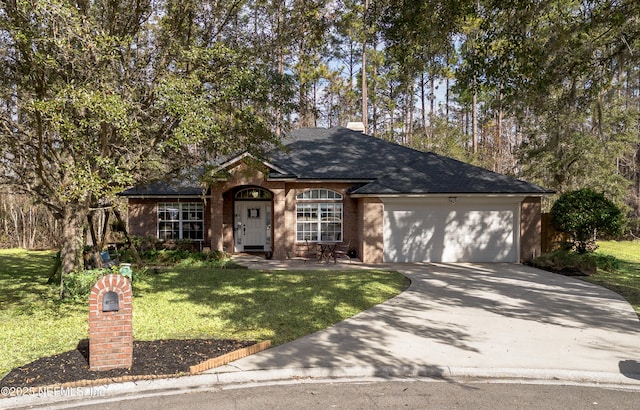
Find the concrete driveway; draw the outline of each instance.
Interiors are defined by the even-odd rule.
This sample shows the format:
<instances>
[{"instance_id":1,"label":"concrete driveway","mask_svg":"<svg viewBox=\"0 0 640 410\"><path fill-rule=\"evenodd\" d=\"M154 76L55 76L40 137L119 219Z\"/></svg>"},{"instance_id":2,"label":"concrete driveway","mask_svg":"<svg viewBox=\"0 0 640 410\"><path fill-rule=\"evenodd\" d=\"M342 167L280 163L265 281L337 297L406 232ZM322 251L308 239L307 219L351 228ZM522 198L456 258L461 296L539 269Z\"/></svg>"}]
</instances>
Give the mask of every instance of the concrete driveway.
<instances>
[{"instance_id":1,"label":"concrete driveway","mask_svg":"<svg viewBox=\"0 0 640 410\"><path fill-rule=\"evenodd\" d=\"M327 329L207 372L229 377L234 372L278 372L282 378L318 376L481 376L568 379L636 383L640 382L640 322L629 304L616 294L603 288L575 279L516 264L384 264L384 268L400 271L412 280L410 288L398 296Z\"/></svg>"}]
</instances>

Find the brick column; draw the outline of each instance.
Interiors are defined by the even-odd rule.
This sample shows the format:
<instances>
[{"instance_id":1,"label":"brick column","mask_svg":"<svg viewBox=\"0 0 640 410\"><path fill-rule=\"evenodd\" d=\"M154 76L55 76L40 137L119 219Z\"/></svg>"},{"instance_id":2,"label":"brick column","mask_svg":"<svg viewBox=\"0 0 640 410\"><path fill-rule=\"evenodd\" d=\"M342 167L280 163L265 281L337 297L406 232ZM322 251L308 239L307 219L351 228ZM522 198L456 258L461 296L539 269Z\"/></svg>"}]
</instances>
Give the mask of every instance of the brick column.
<instances>
[{"instance_id":1,"label":"brick column","mask_svg":"<svg viewBox=\"0 0 640 410\"><path fill-rule=\"evenodd\" d=\"M121 275L111 274L105 276L96 283L92 289L89 299L89 364L91 370L107 370L117 368L130 368L133 360L132 304L132 292L129 280Z\"/></svg>"},{"instance_id":2,"label":"brick column","mask_svg":"<svg viewBox=\"0 0 640 410\"><path fill-rule=\"evenodd\" d=\"M384 258L383 234L383 226L384 204L378 199L362 198L359 203L360 213L362 220L360 224L361 231L360 236L362 241L360 254L363 263L382 263Z\"/></svg>"},{"instance_id":3,"label":"brick column","mask_svg":"<svg viewBox=\"0 0 640 410\"><path fill-rule=\"evenodd\" d=\"M224 249L223 208L224 203L222 190L217 186L212 186L211 191L210 209L211 213L211 250L216 251L221 251L225 250L228 252L233 252L234 248L228 249Z\"/></svg>"},{"instance_id":4,"label":"brick column","mask_svg":"<svg viewBox=\"0 0 640 410\"><path fill-rule=\"evenodd\" d=\"M541 246L542 242L541 235L541 197L527 197L521 202L520 219L520 260L521 262L530 260L535 257L540 256L542 251Z\"/></svg>"},{"instance_id":5,"label":"brick column","mask_svg":"<svg viewBox=\"0 0 640 410\"><path fill-rule=\"evenodd\" d=\"M286 193L285 189L281 188L279 189L272 189L273 197L272 222L273 230L273 258L277 260L283 260L287 258L287 253L293 251L292 247L289 240L293 235L290 230L291 222L286 220L287 211L286 206Z\"/></svg>"}]
</instances>

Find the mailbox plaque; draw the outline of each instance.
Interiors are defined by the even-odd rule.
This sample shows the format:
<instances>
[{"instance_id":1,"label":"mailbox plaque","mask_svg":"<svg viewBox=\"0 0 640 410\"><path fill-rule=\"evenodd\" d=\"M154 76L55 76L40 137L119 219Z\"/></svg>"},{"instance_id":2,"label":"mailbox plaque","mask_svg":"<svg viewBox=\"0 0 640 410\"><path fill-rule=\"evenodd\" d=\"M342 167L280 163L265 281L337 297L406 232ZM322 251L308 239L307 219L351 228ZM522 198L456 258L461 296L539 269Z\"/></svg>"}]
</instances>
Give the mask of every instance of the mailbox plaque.
<instances>
[{"instance_id":1,"label":"mailbox plaque","mask_svg":"<svg viewBox=\"0 0 640 410\"><path fill-rule=\"evenodd\" d=\"M119 304L118 295L116 292L110 291L105 294L103 298L102 309L103 312L118 311L119 309Z\"/></svg>"}]
</instances>

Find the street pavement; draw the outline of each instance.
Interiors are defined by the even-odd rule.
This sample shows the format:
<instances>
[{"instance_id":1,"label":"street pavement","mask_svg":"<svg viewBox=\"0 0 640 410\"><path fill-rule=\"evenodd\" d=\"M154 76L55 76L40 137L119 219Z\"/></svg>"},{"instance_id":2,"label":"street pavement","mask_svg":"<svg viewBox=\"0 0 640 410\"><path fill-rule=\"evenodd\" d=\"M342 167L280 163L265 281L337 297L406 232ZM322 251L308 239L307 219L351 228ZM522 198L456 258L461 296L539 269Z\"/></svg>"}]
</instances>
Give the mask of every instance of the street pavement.
<instances>
[{"instance_id":1,"label":"street pavement","mask_svg":"<svg viewBox=\"0 0 640 410\"><path fill-rule=\"evenodd\" d=\"M475 410L516 409L573 410L596 409L637 410L640 392L625 389L548 383L507 383L503 381L485 380L462 381L414 379L371 381L350 379L318 383L309 381L285 384L265 383L256 386L238 385L217 386L183 394L173 394L124 400L114 399L88 405L81 404L77 409L106 410L173 410L206 409L227 410L284 409L324 410L329 409L462 409Z\"/></svg>"},{"instance_id":2,"label":"street pavement","mask_svg":"<svg viewBox=\"0 0 640 410\"><path fill-rule=\"evenodd\" d=\"M482 378L614 385L640 389L640 322L630 305L618 295L606 289L572 278L554 274L518 264L389 264L368 266L357 263L324 263L293 261L269 261L245 255L237 260L254 269L363 269L374 267L400 271L412 281L410 287L400 295L329 328L208 371L200 375L181 378L109 385L95 391L97 399L120 396L151 395L161 392L184 392L208 386L282 381L363 378L385 379L394 378ZM56 402L64 397L25 397L0 400L0 408L5 404L25 405Z\"/></svg>"}]
</instances>

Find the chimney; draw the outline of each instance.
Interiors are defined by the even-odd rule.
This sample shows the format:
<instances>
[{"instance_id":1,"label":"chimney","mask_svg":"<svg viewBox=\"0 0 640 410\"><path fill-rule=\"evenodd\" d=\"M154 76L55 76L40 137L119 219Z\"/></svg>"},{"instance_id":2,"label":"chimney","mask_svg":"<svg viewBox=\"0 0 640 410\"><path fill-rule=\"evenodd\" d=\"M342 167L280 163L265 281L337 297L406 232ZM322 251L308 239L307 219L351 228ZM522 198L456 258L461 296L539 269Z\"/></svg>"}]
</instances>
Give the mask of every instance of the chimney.
<instances>
[{"instance_id":1,"label":"chimney","mask_svg":"<svg viewBox=\"0 0 640 410\"><path fill-rule=\"evenodd\" d=\"M364 126L363 122L348 122L347 126L345 127L347 128L354 131L363 132L364 134Z\"/></svg>"}]
</instances>

